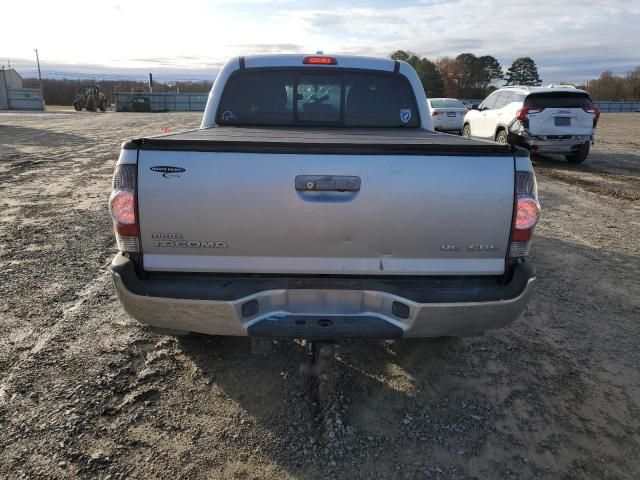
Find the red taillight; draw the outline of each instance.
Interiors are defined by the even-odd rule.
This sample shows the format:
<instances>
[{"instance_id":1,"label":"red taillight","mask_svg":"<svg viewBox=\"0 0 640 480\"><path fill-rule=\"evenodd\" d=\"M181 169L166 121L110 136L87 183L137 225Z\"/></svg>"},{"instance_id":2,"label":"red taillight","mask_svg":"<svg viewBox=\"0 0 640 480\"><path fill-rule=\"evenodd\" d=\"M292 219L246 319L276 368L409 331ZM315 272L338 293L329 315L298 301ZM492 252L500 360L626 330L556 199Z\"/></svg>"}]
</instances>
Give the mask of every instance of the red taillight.
<instances>
[{"instance_id":1,"label":"red taillight","mask_svg":"<svg viewBox=\"0 0 640 480\"><path fill-rule=\"evenodd\" d=\"M325 56L308 56L303 58L303 64L327 65L337 65L337 59L333 57Z\"/></svg>"},{"instance_id":2,"label":"red taillight","mask_svg":"<svg viewBox=\"0 0 640 480\"><path fill-rule=\"evenodd\" d=\"M111 213L115 221L120 224L127 225L136 224L135 203L135 196L132 191L124 190L117 190L112 193L110 204Z\"/></svg>"},{"instance_id":3,"label":"red taillight","mask_svg":"<svg viewBox=\"0 0 640 480\"><path fill-rule=\"evenodd\" d=\"M129 225L123 224L115 224L115 229L116 233L122 236L131 237L137 237L139 234L139 227L137 223Z\"/></svg>"},{"instance_id":4,"label":"red taillight","mask_svg":"<svg viewBox=\"0 0 640 480\"><path fill-rule=\"evenodd\" d=\"M600 111L594 104L593 106L583 107L583 110L588 113L594 114L595 116L593 121L593 125L595 128L600 117L601 112Z\"/></svg>"},{"instance_id":5,"label":"red taillight","mask_svg":"<svg viewBox=\"0 0 640 480\"><path fill-rule=\"evenodd\" d=\"M432 111L432 116L438 116L443 115L443 112L437 111Z\"/></svg>"},{"instance_id":6,"label":"red taillight","mask_svg":"<svg viewBox=\"0 0 640 480\"><path fill-rule=\"evenodd\" d=\"M509 248L509 258L521 257L528 255L531 237L534 229L540 218L540 206L537 197L537 189L535 177L532 171L516 171L516 198L514 204L514 211L511 235L511 240Z\"/></svg>"},{"instance_id":7,"label":"red taillight","mask_svg":"<svg viewBox=\"0 0 640 480\"><path fill-rule=\"evenodd\" d=\"M531 239L533 231L533 229L523 230L518 230L514 229L512 233L512 242L527 242Z\"/></svg>"},{"instance_id":8,"label":"red taillight","mask_svg":"<svg viewBox=\"0 0 640 480\"><path fill-rule=\"evenodd\" d=\"M540 208L537 201L530 197L517 198L515 226L514 224L515 230L528 230L535 226L538 220Z\"/></svg>"},{"instance_id":9,"label":"red taillight","mask_svg":"<svg viewBox=\"0 0 640 480\"><path fill-rule=\"evenodd\" d=\"M524 107L520 109L519 109L516 114L517 119L524 122L528 120L528 115L530 114L534 114L542 112L545 109L542 107Z\"/></svg>"},{"instance_id":10,"label":"red taillight","mask_svg":"<svg viewBox=\"0 0 640 480\"><path fill-rule=\"evenodd\" d=\"M119 250L129 252L139 252L139 225L137 217L137 203L136 192L137 184L136 180L137 174L137 169L136 165L126 164L116 166L113 181L113 190L109 200L109 208L113 221L116 238Z\"/></svg>"}]
</instances>

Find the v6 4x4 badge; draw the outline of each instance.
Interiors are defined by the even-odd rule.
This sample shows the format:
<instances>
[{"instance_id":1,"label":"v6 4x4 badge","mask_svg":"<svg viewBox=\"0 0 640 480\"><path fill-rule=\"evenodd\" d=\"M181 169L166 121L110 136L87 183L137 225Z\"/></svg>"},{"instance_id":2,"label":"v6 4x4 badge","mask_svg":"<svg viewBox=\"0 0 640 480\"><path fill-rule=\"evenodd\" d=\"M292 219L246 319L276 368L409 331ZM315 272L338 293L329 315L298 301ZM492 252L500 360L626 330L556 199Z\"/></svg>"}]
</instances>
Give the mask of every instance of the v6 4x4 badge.
<instances>
[{"instance_id":1,"label":"v6 4x4 badge","mask_svg":"<svg viewBox=\"0 0 640 480\"><path fill-rule=\"evenodd\" d=\"M162 173L163 178L174 177L180 177L180 174L185 172L187 170L181 167L167 166L154 166L149 169L155 172Z\"/></svg>"}]
</instances>

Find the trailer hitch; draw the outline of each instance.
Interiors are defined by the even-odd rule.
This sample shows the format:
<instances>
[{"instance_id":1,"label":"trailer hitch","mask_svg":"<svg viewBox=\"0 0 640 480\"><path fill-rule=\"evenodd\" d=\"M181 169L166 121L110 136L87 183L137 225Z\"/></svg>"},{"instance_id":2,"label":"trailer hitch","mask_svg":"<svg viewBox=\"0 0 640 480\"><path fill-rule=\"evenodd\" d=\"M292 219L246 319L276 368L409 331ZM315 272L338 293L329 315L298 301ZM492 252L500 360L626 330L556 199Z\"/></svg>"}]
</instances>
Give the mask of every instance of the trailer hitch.
<instances>
[{"instance_id":1,"label":"trailer hitch","mask_svg":"<svg viewBox=\"0 0 640 480\"><path fill-rule=\"evenodd\" d=\"M307 379L316 378L318 381L318 394L319 400L326 399L333 391L335 387L335 363L336 349L337 345L333 342L325 341L311 341L307 343L309 357L309 361L300 366L299 372L302 377Z\"/></svg>"},{"instance_id":2,"label":"trailer hitch","mask_svg":"<svg viewBox=\"0 0 640 480\"><path fill-rule=\"evenodd\" d=\"M300 377L307 381L316 380L309 385L313 388L317 384L318 400L321 401L327 399L335 389L336 381L336 375L335 362L337 353L349 353L351 347L345 342L338 343L331 341L324 340L320 341L315 341L307 340L306 344L308 360L300 365L298 370ZM251 339L251 350L253 354L267 355L273 352L274 340L265 338L254 338Z\"/></svg>"}]
</instances>

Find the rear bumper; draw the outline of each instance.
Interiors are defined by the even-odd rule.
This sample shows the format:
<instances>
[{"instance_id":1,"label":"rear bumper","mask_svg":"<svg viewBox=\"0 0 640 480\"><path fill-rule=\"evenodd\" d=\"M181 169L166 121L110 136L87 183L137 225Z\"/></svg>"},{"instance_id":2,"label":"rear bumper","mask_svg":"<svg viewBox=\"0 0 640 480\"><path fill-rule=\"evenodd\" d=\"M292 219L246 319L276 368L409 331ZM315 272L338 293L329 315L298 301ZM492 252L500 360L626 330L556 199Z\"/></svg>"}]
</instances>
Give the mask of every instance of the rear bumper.
<instances>
[{"instance_id":1,"label":"rear bumper","mask_svg":"<svg viewBox=\"0 0 640 480\"><path fill-rule=\"evenodd\" d=\"M433 119L433 127L435 131L461 131L463 127L463 119L443 120L437 120Z\"/></svg>"},{"instance_id":2,"label":"rear bumper","mask_svg":"<svg viewBox=\"0 0 640 480\"><path fill-rule=\"evenodd\" d=\"M534 152L545 153L553 153L564 154L578 151L586 145L593 143L593 137L586 135L573 135L568 138L547 138L551 136L532 136L522 133L520 134L512 134L509 143L527 148Z\"/></svg>"},{"instance_id":3,"label":"rear bumper","mask_svg":"<svg viewBox=\"0 0 640 480\"><path fill-rule=\"evenodd\" d=\"M437 126L439 127L434 127L434 130L438 132L444 132L442 133L453 132L461 132L462 130L462 126Z\"/></svg>"},{"instance_id":4,"label":"rear bumper","mask_svg":"<svg viewBox=\"0 0 640 480\"><path fill-rule=\"evenodd\" d=\"M119 253L111 263L111 271L117 294L128 314L140 322L158 327L219 335L320 339L345 338L390 338L399 337L470 336L507 325L521 314L531 294L535 280L535 273L530 261L526 260L516 266L510 283L498 284L493 277L368 278L310 277L251 277L175 274L154 274L145 280L138 278L131 260Z\"/></svg>"}]
</instances>

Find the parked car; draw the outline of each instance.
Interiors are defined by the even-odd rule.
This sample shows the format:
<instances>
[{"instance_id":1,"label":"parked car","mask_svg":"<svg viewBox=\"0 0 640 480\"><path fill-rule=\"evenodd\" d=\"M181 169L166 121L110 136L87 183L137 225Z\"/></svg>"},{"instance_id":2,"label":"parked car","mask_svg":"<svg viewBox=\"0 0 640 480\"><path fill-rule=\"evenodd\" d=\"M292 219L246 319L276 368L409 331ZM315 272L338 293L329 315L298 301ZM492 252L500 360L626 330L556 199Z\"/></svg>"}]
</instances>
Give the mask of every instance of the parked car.
<instances>
[{"instance_id":1,"label":"parked car","mask_svg":"<svg viewBox=\"0 0 640 480\"><path fill-rule=\"evenodd\" d=\"M234 58L223 67L213 85L199 130L126 141L122 146L109 202L119 252L112 261L111 272L117 293L128 314L143 323L179 332L275 338L333 339L374 337L379 338L475 335L510 323L522 313L532 291L536 276L527 252L540 213L533 170L527 150L433 132L431 114L420 79L409 64L388 59L347 56L266 55Z\"/></svg>"},{"instance_id":2,"label":"parked car","mask_svg":"<svg viewBox=\"0 0 640 480\"><path fill-rule=\"evenodd\" d=\"M431 111L433 126L434 130L438 131L462 133L464 118L468 110L464 103L458 99L448 98L435 98L427 100Z\"/></svg>"},{"instance_id":3,"label":"parked car","mask_svg":"<svg viewBox=\"0 0 640 480\"><path fill-rule=\"evenodd\" d=\"M511 86L498 89L490 95L476 108L468 112L464 119L463 136L488 139L501 143L509 143L528 148L531 152L564 154L569 162L578 163L583 162L588 156L590 147L593 143L595 130L600 116L600 111L593 103L586 91L567 86L532 87L524 86Z\"/></svg>"}]
</instances>

